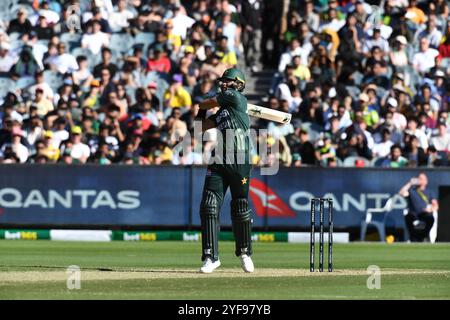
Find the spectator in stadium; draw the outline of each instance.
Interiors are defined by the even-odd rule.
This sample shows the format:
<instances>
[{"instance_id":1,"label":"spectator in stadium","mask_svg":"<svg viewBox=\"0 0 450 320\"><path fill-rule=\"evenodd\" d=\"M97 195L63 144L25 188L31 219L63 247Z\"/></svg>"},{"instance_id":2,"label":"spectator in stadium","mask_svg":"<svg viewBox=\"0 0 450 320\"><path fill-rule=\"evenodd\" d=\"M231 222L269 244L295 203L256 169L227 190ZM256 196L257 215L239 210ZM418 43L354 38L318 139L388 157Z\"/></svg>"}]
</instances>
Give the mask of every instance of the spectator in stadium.
<instances>
[{"instance_id":1,"label":"spectator in stadium","mask_svg":"<svg viewBox=\"0 0 450 320\"><path fill-rule=\"evenodd\" d=\"M242 34L246 66L250 68L254 73L261 69L260 53L262 49L261 47L262 35L262 21L263 1L257 0L247 0L242 2L242 9L240 19L242 26Z\"/></svg>"},{"instance_id":2,"label":"spectator in stadium","mask_svg":"<svg viewBox=\"0 0 450 320\"><path fill-rule=\"evenodd\" d=\"M183 79L181 74L174 74L172 80L171 85L167 90L164 95L165 106L171 114L170 108L190 108L192 104L192 100L190 95L188 91L183 87L182 83Z\"/></svg>"},{"instance_id":3,"label":"spectator in stadium","mask_svg":"<svg viewBox=\"0 0 450 320\"><path fill-rule=\"evenodd\" d=\"M29 153L27 147L23 145L21 141L24 137L24 133L22 129L21 129L17 127L12 129L12 136L11 149L15 154L17 157L20 163L24 163L27 161Z\"/></svg>"},{"instance_id":4,"label":"spectator in stadium","mask_svg":"<svg viewBox=\"0 0 450 320\"><path fill-rule=\"evenodd\" d=\"M93 75L96 79L101 77L101 72L103 68L107 68L109 71L111 77L114 78L119 69L118 69L117 65L112 62L112 54L111 49L105 47L101 49L101 55L102 61L94 67L93 71Z\"/></svg>"},{"instance_id":5,"label":"spectator in stadium","mask_svg":"<svg viewBox=\"0 0 450 320\"><path fill-rule=\"evenodd\" d=\"M110 27L113 32L119 32L124 31L128 28L130 24L130 20L134 19L134 14L129 10L127 8L127 1L123 0L118 0L113 12L109 15L108 20Z\"/></svg>"},{"instance_id":6,"label":"spectator in stadium","mask_svg":"<svg viewBox=\"0 0 450 320\"><path fill-rule=\"evenodd\" d=\"M21 6L17 12L17 14L16 18L10 21L7 31L8 34L15 33L23 34L24 33L28 32L32 29L32 25L28 18L27 19L27 14L26 10L22 7Z\"/></svg>"},{"instance_id":7,"label":"spectator in stadium","mask_svg":"<svg viewBox=\"0 0 450 320\"><path fill-rule=\"evenodd\" d=\"M381 163L381 167L383 167L398 168L407 166L408 162L408 160L402 156L402 151L400 145L395 144L391 147L390 151L390 155L384 159Z\"/></svg>"},{"instance_id":8,"label":"spectator in stadium","mask_svg":"<svg viewBox=\"0 0 450 320\"><path fill-rule=\"evenodd\" d=\"M450 153L450 134L447 125L444 121L440 120L437 127L437 134L431 138L431 144L435 147L438 152L443 152Z\"/></svg>"},{"instance_id":9,"label":"spectator in stadium","mask_svg":"<svg viewBox=\"0 0 450 320\"><path fill-rule=\"evenodd\" d=\"M89 50L94 55L99 54L102 48L109 46L109 35L101 31L101 25L99 21L93 20L87 28L87 32L83 35L81 43L81 47Z\"/></svg>"},{"instance_id":10,"label":"spectator in stadium","mask_svg":"<svg viewBox=\"0 0 450 320\"><path fill-rule=\"evenodd\" d=\"M70 151L71 149L71 154L70 154L73 159L80 163L86 163L91 154L90 149L86 144L82 143L82 131L81 127L77 126L74 126L71 130L71 144Z\"/></svg>"},{"instance_id":11,"label":"spectator in stadium","mask_svg":"<svg viewBox=\"0 0 450 320\"><path fill-rule=\"evenodd\" d=\"M423 74L427 72L432 68L435 67L435 61L439 54L439 53L436 49L430 48L429 39L424 37L420 39L420 51L415 54L412 61L413 66L417 72Z\"/></svg>"},{"instance_id":12,"label":"spectator in stadium","mask_svg":"<svg viewBox=\"0 0 450 320\"><path fill-rule=\"evenodd\" d=\"M51 69L55 70L61 74L65 74L67 72L72 72L78 70L78 65L76 60L74 56L69 53L66 53L66 45L63 43L59 43L57 46L57 51L54 55L50 55L45 62L50 65Z\"/></svg>"},{"instance_id":13,"label":"spectator in stadium","mask_svg":"<svg viewBox=\"0 0 450 320\"><path fill-rule=\"evenodd\" d=\"M17 59L16 59L11 55L10 51L11 45L7 42L4 41L0 42L0 73L6 73L10 71L13 66L14 65L15 65Z\"/></svg>"},{"instance_id":14,"label":"spectator in stadium","mask_svg":"<svg viewBox=\"0 0 450 320\"><path fill-rule=\"evenodd\" d=\"M421 173L416 177L412 178L409 182L402 187L399 192L400 195L407 198L409 210L407 215L405 217L405 221L408 228L410 239L412 241L429 241L429 233L435 222L433 216L433 212L437 211L439 207L437 200L433 192L427 188L428 184L428 179L425 173Z\"/></svg>"}]
</instances>

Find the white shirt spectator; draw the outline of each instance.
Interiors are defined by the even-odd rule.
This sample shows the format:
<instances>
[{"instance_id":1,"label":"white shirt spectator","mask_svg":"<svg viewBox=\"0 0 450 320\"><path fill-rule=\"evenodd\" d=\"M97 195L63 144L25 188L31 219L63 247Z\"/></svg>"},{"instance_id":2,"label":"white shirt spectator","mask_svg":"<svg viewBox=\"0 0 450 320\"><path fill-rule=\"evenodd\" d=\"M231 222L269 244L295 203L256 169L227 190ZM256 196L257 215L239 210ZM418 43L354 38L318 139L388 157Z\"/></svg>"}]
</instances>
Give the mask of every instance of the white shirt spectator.
<instances>
[{"instance_id":1,"label":"white shirt spectator","mask_svg":"<svg viewBox=\"0 0 450 320\"><path fill-rule=\"evenodd\" d=\"M52 89L48 83L44 82L43 83L35 84L28 88L29 93L34 97L36 92L36 88L37 90L38 88L43 90L44 98L46 98L53 101L54 93Z\"/></svg>"},{"instance_id":2,"label":"white shirt spectator","mask_svg":"<svg viewBox=\"0 0 450 320\"><path fill-rule=\"evenodd\" d=\"M428 50L422 52L422 51L415 54L412 61L414 68L418 71L423 73L427 72L432 68L435 66L435 60L439 53L436 49L430 48L426 49Z\"/></svg>"},{"instance_id":3,"label":"white shirt spectator","mask_svg":"<svg viewBox=\"0 0 450 320\"><path fill-rule=\"evenodd\" d=\"M90 150L89 146L83 143L79 143L77 144L73 144L73 145L71 149L71 157L74 159L87 159L90 155Z\"/></svg>"},{"instance_id":4,"label":"white shirt spectator","mask_svg":"<svg viewBox=\"0 0 450 320\"><path fill-rule=\"evenodd\" d=\"M38 42L37 42L29 44L32 46L32 52L35 59L42 71L43 68L44 69L43 61L45 53L48 51L48 47Z\"/></svg>"},{"instance_id":5,"label":"white shirt spectator","mask_svg":"<svg viewBox=\"0 0 450 320\"><path fill-rule=\"evenodd\" d=\"M372 48L377 46L378 47L385 53L387 53L390 51L389 42L381 37L377 39L372 38L367 40L366 40L365 44L363 48L363 52L366 53L370 52Z\"/></svg>"},{"instance_id":6,"label":"white shirt spectator","mask_svg":"<svg viewBox=\"0 0 450 320\"><path fill-rule=\"evenodd\" d=\"M17 57L14 57L9 50L11 48L10 47L9 43L3 42L0 45L0 72L9 72L11 68L17 61Z\"/></svg>"},{"instance_id":7,"label":"white shirt spectator","mask_svg":"<svg viewBox=\"0 0 450 320\"><path fill-rule=\"evenodd\" d=\"M64 74L69 71L73 71L78 70L78 64L74 56L70 54L66 53L65 53L61 55L51 56L47 59L47 62L54 67L59 73Z\"/></svg>"},{"instance_id":8,"label":"white shirt spectator","mask_svg":"<svg viewBox=\"0 0 450 320\"><path fill-rule=\"evenodd\" d=\"M345 24L346 23L345 20L333 19L333 20L327 23L322 25L319 29L319 32L321 32L326 29L330 29L336 32L338 32Z\"/></svg>"},{"instance_id":9,"label":"white shirt spectator","mask_svg":"<svg viewBox=\"0 0 450 320\"><path fill-rule=\"evenodd\" d=\"M172 18L173 27L173 31L172 29L173 34L178 35L183 39L185 39L187 34L187 29L192 27L192 26L195 22L195 20L188 16L183 14L179 11L176 16ZM227 41L230 41L230 37L229 40Z\"/></svg>"},{"instance_id":10,"label":"white shirt spectator","mask_svg":"<svg viewBox=\"0 0 450 320\"><path fill-rule=\"evenodd\" d=\"M438 48L441 42L442 37L442 33L436 28L435 28L430 32L425 28L425 29L419 30L417 33L417 38L416 36L417 41L420 41L420 39L425 38L429 40L430 46L434 48Z\"/></svg>"},{"instance_id":11,"label":"white shirt spectator","mask_svg":"<svg viewBox=\"0 0 450 320\"><path fill-rule=\"evenodd\" d=\"M132 12L126 9L121 9L123 10L119 10L115 11L109 15L109 19L108 20L110 27L113 32L118 32L125 28L129 27L129 21L127 20L130 20L134 18L134 16Z\"/></svg>"},{"instance_id":12,"label":"white shirt spectator","mask_svg":"<svg viewBox=\"0 0 450 320\"><path fill-rule=\"evenodd\" d=\"M60 17L58 13L54 11L50 10L42 9L40 10L39 11L39 16L41 16L45 17L48 23L54 25L58 23L60 19Z\"/></svg>"},{"instance_id":13,"label":"white shirt spectator","mask_svg":"<svg viewBox=\"0 0 450 320\"><path fill-rule=\"evenodd\" d=\"M37 140L42 137L43 131L44 131L42 127L37 126L32 130L28 131L26 138L28 142L30 145L34 145Z\"/></svg>"},{"instance_id":14,"label":"white shirt spectator","mask_svg":"<svg viewBox=\"0 0 450 320\"><path fill-rule=\"evenodd\" d=\"M437 151L443 151L447 152L450 151L450 136L449 132L446 131L446 127L443 125L439 125L438 131L439 129L439 131L437 135L431 138L431 144L435 147Z\"/></svg>"},{"instance_id":15,"label":"white shirt spectator","mask_svg":"<svg viewBox=\"0 0 450 320\"><path fill-rule=\"evenodd\" d=\"M303 65L308 65L308 61L307 63L309 53L305 48L299 47L298 47L291 51L292 50L290 50L282 54L280 60L278 68L279 73L283 73L287 65L291 64L294 56L300 56Z\"/></svg>"},{"instance_id":16,"label":"white shirt spectator","mask_svg":"<svg viewBox=\"0 0 450 320\"><path fill-rule=\"evenodd\" d=\"M405 129L407 125L407 121L406 117L402 114L398 112L394 112L393 115L392 121L394 125L397 129L403 130Z\"/></svg>"},{"instance_id":17,"label":"white shirt spectator","mask_svg":"<svg viewBox=\"0 0 450 320\"><path fill-rule=\"evenodd\" d=\"M234 52L236 51L235 45L235 40L237 27L235 23L230 22L223 26L223 33L228 39L228 43L227 41L229 51Z\"/></svg>"},{"instance_id":18,"label":"white shirt spectator","mask_svg":"<svg viewBox=\"0 0 450 320\"><path fill-rule=\"evenodd\" d=\"M95 33L89 34L84 34L82 38L82 47L88 49L95 55L99 54L101 51L102 47L107 47L109 44L109 36L105 33L100 31Z\"/></svg>"},{"instance_id":19,"label":"white shirt spectator","mask_svg":"<svg viewBox=\"0 0 450 320\"><path fill-rule=\"evenodd\" d=\"M62 141L69 139L69 132L66 130L58 130L53 132L53 136L52 143L55 148L59 148Z\"/></svg>"},{"instance_id":20,"label":"white shirt spectator","mask_svg":"<svg viewBox=\"0 0 450 320\"><path fill-rule=\"evenodd\" d=\"M28 150L25 146L20 143L16 144L12 144L12 149L13 151L19 159L20 163L25 163L27 160L29 155L29 151Z\"/></svg>"},{"instance_id":21,"label":"white shirt spectator","mask_svg":"<svg viewBox=\"0 0 450 320\"><path fill-rule=\"evenodd\" d=\"M424 149L425 151L428 147L428 140L426 134L421 130L417 129L414 131L408 129L404 131L406 132L405 133L413 135L417 137L418 138L420 147Z\"/></svg>"},{"instance_id":22,"label":"white shirt spectator","mask_svg":"<svg viewBox=\"0 0 450 320\"><path fill-rule=\"evenodd\" d=\"M374 145L372 150L374 158L375 157L386 157L389 155L391 146L394 144L391 140L388 140L388 141L377 143Z\"/></svg>"},{"instance_id":23,"label":"white shirt spectator","mask_svg":"<svg viewBox=\"0 0 450 320\"><path fill-rule=\"evenodd\" d=\"M346 110L343 115L339 120L339 129L344 129L348 127L353 124L352 120L351 119L350 113Z\"/></svg>"}]
</instances>

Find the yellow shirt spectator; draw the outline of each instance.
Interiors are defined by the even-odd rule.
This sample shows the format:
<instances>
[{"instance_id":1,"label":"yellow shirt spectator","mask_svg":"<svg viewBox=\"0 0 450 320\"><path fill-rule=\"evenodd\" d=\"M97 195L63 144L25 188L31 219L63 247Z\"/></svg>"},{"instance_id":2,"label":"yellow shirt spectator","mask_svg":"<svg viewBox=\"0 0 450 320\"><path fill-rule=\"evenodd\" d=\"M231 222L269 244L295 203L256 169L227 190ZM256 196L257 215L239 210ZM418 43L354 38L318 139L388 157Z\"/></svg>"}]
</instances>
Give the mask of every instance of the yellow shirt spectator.
<instances>
[{"instance_id":1,"label":"yellow shirt spectator","mask_svg":"<svg viewBox=\"0 0 450 320\"><path fill-rule=\"evenodd\" d=\"M300 65L295 69L293 71L293 75L300 79L300 80L304 80L309 81L311 77L311 75L310 71L308 67L304 65Z\"/></svg>"},{"instance_id":2,"label":"yellow shirt spectator","mask_svg":"<svg viewBox=\"0 0 450 320\"><path fill-rule=\"evenodd\" d=\"M237 65L237 57L235 53L229 51L225 53L217 50L216 55L221 58L221 62L229 67L233 67Z\"/></svg>"},{"instance_id":3,"label":"yellow shirt spectator","mask_svg":"<svg viewBox=\"0 0 450 320\"><path fill-rule=\"evenodd\" d=\"M182 76L179 74L175 74L173 77L173 82L170 87L166 91L164 95L164 99L167 106L172 108L183 107L189 107L192 105L192 101L191 97L189 93L182 85Z\"/></svg>"},{"instance_id":4,"label":"yellow shirt spectator","mask_svg":"<svg viewBox=\"0 0 450 320\"><path fill-rule=\"evenodd\" d=\"M173 47L178 49L179 48L181 47L182 43L181 37L178 35L173 34L169 34L168 37L168 41Z\"/></svg>"},{"instance_id":5,"label":"yellow shirt spectator","mask_svg":"<svg viewBox=\"0 0 450 320\"><path fill-rule=\"evenodd\" d=\"M52 142L53 136L53 132L49 130L44 132L43 136L45 140L45 147L43 151L43 153L47 158L50 161L56 162L59 158L60 154L60 150L58 148L54 147Z\"/></svg>"}]
</instances>

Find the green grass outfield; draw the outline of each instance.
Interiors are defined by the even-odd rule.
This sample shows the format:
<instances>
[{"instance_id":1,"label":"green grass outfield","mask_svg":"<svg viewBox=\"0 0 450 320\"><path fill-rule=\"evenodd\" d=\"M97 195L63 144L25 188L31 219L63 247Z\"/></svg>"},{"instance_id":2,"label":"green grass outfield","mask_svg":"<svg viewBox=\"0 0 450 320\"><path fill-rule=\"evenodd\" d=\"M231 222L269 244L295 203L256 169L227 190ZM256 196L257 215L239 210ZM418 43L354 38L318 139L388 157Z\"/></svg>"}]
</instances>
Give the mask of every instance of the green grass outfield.
<instances>
[{"instance_id":1,"label":"green grass outfield","mask_svg":"<svg viewBox=\"0 0 450 320\"><path fill-rule=\"evenodd\" d=\"M334 244L335 273L310 273L308 269L309 244L275 243L254 243L255 274L246 274L240 269L238 260L233 254L233 242L220 243L222 265L218 271L210 275L198 274L200 242L113 242L105 243L10 240L0 240L0 299L450 299L450 244L394 244L366 243ZM78 265L82 271L81 290L68 290L66 286L66 268L70 265ZM369 290L366 285L368 277L366 270L369 265L378 265L381 270L381 289Z\"/></svg>"}]
</instances>

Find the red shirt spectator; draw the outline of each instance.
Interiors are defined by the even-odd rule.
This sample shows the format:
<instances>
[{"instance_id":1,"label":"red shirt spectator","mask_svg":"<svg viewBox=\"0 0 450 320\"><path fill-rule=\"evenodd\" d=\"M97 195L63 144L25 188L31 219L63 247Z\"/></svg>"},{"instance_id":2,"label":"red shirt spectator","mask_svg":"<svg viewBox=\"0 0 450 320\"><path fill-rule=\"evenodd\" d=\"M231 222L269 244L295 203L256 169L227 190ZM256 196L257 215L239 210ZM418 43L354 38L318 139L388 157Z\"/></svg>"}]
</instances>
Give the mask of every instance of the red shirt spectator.
<instances>
[{"instance_id":1,"label":"red shirt spectator","mask_svg":"<svg viewBox=\"0 0 450 320\"><path fill-rule=\"evenodd\" d=\"M147 63L147 72L154 71L162 72L165 73L169 73L171 68L171 64L169 59L164 52L162 48L163 47L157 46L159 47L156 47L152 58L149 59Z\"/></svg>"}]
</instances>

